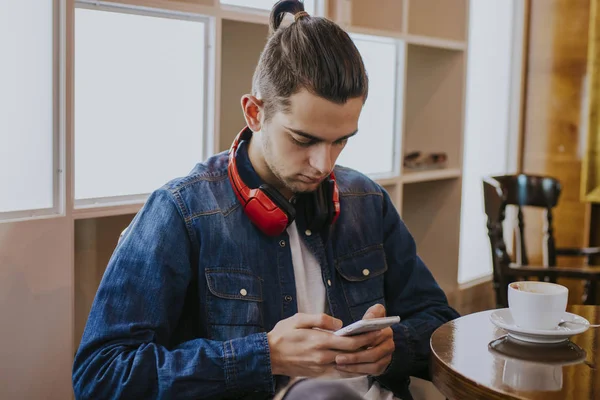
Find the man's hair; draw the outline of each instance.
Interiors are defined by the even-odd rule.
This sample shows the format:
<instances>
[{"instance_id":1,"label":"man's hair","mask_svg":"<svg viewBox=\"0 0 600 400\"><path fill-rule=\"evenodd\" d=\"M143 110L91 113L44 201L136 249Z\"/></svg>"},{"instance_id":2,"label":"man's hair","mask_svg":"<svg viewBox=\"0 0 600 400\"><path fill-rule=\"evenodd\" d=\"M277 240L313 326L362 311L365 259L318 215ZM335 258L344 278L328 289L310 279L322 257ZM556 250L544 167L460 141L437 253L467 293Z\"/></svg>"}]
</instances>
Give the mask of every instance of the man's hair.
<instances>
[{"instance_id":1,"label":"man's hair","mask_svg":"<svg viewBox=\"0 0 600 400\"><path fill-rule=\"evenodd\" d=\"M310 16L304 12L304 3L297 0L283 0L275 3L270 16L270 36L260 58L253 78L252 93L263 100L265 108L265 118L269 119L276 111L288 112L290 104L289 97L303 89L318 96L338 104L344 104L348 99L360 97L365 101L368 93L368 79L361 55L348 34L336 24L328 19ZM293 14L295 21L289 25L280 27L286 13Z\"/></svg>"}]
</instances>

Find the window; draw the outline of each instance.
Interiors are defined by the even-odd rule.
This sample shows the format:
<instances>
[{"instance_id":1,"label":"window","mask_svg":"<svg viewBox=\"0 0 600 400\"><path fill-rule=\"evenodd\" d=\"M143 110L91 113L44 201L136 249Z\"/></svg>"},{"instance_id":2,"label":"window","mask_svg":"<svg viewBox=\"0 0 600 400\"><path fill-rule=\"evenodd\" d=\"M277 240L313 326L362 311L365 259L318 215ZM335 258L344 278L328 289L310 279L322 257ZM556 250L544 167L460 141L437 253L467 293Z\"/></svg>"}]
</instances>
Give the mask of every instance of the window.
<instances>
[{"instance_id":1,"label":"window","mask_svg":"<svg viewBox=\"0 0 600 400\"><path fill-rule=\"evenodd\" d=\"M376 177L391 175L395 170L396 147L397 143L396 138L402 108L397 93L401 93L401 88L397 87L401 81L398 77L398 66L404 64L400 62L401 48L396 40L358 35L351 35L362 56L369 79L369 94L359 120L359 133L348 141L337 162L338 164L353 168L363 173Z\"/></svg>"},{"instance_id":2,"label":"window","mask_svg":"<svg viewBox=\"0 0 600 400\"><path fill-rule=\"evenodd\" d=\"M260 9L266 10L270 11L275 3L278 2L275 0L221 0L221 3L225 5L230 5L244 7ZM314 15L315 13L315 0L304 0L305 9L309 14Z\"/></svg>"},{"instance_id":3,"label":"window","mask_svg":"<svg viewBox=\"0 0 600 400\"><path fill-rule=\"evenodd\" d=\"M197 18L184 19L179 15L138 13L125 9L77 8L75 15L75 198L78 206L128 200L133 196L139 200L171 179L188 174L195 164L203 159L203 139L207 134L206 95L209 91L207 76L207 19Z\"/></svg>"},{"instance_id":4,"label":"window","mask_svg":"<svg viewBox=\"0 0 600 400\"><path fill-rule=\"evenodd\" d=\"M47 213L58 205L58 155L57 148L58 138L57 97L58 85L56 81L58 74L54 62L57 48L53 44L55 37L53 0L0 1L0 51L3 56L0 65L0 169L0 219L3 213L11 218Z\"/></svg>"},{"instance_id":5,"label":"window","mask_svg":"<svg viewBox=\"0 0 600 400\"><path fill-rule=\"evenodd\" d=\"M510 114L511 102L520 95L511 93L509 84L514 78L511 74L511 65L514 57L523 45L521 39L514 43L519 27L515 15L516 3L502 0L481 2L471 2L469 10L469 45L467 71L463 174L462 193L461 197L460 244L458 278L459 284L465 284L492 275L492 258L486 225L488 220L484 210L482 179L487 176L514 173L516 168L508 163L509 155L518 153L518 148L511 148L511 136L510 121L515 118ZM505 240L512 239L511 219L509 206L504 225ZM511 246L511 240L507 240L507 246Z\"/></svg>"}]
</instances>

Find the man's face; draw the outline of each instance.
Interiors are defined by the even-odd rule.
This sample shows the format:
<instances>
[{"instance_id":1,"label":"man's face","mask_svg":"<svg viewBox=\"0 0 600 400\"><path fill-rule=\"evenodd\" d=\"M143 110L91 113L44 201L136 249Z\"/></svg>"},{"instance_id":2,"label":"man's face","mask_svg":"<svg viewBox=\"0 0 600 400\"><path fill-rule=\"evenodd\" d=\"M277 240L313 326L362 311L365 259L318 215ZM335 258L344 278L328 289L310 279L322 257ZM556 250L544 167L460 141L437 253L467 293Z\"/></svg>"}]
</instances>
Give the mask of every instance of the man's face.
<instances>
[{"instance_id":1,"label":"man's face","mask_svg":"<svg viewBox=\"0 0 600 400\"><path fill-rule=\"evenodd\" d=\"M262 147L265 162L273 174L281 183L283 187L295 193L315 191L321 182L328 177L335 165L337 159L349 138L357 132L359 118L363 105L363 98L352 98L342 105L334 103L310 93L305 90L290 96L291 107L288 112L276 112L262 127Z\"/></svg>"}]
</instances>

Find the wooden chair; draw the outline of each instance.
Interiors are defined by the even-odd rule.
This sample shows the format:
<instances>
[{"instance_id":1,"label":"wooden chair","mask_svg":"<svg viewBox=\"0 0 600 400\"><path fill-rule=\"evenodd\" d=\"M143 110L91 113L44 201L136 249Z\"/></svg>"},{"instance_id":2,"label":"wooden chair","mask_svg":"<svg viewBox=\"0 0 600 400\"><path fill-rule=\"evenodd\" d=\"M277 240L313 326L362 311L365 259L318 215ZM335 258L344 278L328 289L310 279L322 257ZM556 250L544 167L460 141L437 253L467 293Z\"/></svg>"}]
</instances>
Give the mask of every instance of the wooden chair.
<instances>
[{"instance_id":1,"label":"wooden chair","mask_svg":"<svg viewBox=\"0 0 600 400\"><path fill-rule=\"evenodd\" d=\"M507 307L507 287L509 283L516 280L533 278L554 282L559 278L571 278L584 280L586 289L582 300L583 304L597 304L596 287L600 277L600 267L585 266L572 268L557 267L556 260L557 256L586 256L588 263L591 256L600 253L600 248L556 248L552 220L552 210L558 202L562 185L554 178L519 174L484 178L483 186L485 211L488 219L487 225L492 253L494 285L498 307ZM545 257L543 266L530 266L525 244L524 223L522 208L526 206L545 208L546 222L543 241ZM507 205L515 205L518 211L518 235L515 246L515 262L513 262L507 251L503 236L503 224Z\"/></svg>"}]
</instances>

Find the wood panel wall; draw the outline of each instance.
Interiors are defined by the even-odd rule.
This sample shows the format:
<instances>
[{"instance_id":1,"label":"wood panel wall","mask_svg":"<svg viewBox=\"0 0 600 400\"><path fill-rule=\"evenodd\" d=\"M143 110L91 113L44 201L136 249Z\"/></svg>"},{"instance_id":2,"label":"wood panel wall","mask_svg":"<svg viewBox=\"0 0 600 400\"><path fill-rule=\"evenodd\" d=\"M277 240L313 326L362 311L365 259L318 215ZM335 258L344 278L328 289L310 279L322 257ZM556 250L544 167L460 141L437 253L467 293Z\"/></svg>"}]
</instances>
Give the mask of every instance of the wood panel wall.
<instances>
[{"instance_id":1,"label":"wood panel wall","mask_svg":"<svg viewBox=\"0 0 600 400\"><path fill-rule=\"evenodd\" d=\"M583 120L585 95L584 91L586 70L590 0L529 0L529 38L526 64L523 136L522 169L524 173L554 176L563 183L563 191L557 208L554 214L554 225L558 247L583 247L589 245L591 207L579 200L582 156L580 146L585 136ZM529 211L526 215L526 235L531 262L542 262L542 241L543 214ZM563 282L571 288L571 301L578 301L582 287L576 282ZM580 265L584 260L559 259L559 265Z\"/></svg>"}]
</instances>

